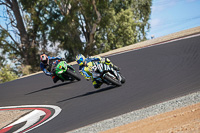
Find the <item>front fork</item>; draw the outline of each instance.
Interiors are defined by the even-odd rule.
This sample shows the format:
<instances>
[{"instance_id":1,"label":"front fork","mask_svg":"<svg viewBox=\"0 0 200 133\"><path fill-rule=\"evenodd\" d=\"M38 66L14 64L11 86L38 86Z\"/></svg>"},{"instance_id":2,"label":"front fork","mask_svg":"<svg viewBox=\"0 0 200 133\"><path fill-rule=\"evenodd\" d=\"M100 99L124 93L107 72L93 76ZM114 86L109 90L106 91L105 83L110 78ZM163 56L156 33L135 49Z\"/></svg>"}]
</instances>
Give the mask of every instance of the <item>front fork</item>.
<instances>
[{"instance_id":1,"label":"front fork","mask_svg":"<svg viewBox=\"0 0 200 133\"><path fill-rule=\"evenodd\" d=\"M75 72L75 70L71 65L67 65L67 67Z\"/></svg>"}]
</instances>

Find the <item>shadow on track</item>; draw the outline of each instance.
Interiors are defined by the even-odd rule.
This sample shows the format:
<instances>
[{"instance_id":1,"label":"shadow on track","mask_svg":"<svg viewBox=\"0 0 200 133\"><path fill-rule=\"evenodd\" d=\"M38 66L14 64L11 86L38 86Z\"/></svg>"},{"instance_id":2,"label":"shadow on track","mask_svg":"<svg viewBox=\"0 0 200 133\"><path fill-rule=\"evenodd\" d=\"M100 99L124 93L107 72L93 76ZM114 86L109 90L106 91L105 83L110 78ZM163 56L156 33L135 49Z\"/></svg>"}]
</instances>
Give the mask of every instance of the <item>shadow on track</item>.
<instances>
[{"instance_id":1,"label":"shadow on track","mask_svg":"<svg viewBox=\"0 0 200 133\"><path fill-rule=\"evenodd\" d=\"M64 83L56 85L49 87L48 87L35 91L25 94L26 95L34 94L35 93L47 90L51 89L62 86L73 83L75 82L67 82L65 83Z\"/></svg>"},{"instance_id":2,"label":"shadow on track","mask_svg":"<svg viewBox=\"0 0 200 133\"><path fill-rule=\"evenodd\" d=\"M67 101L78 98L87 96L92 95L98 93L99 93L110 90L116 88L116 86L111 86L109 87L108 87L94 91L90 92L80 95L70 98L60 101L56 102L59 103L66 102Z\"/></svg>"}]
</instances>

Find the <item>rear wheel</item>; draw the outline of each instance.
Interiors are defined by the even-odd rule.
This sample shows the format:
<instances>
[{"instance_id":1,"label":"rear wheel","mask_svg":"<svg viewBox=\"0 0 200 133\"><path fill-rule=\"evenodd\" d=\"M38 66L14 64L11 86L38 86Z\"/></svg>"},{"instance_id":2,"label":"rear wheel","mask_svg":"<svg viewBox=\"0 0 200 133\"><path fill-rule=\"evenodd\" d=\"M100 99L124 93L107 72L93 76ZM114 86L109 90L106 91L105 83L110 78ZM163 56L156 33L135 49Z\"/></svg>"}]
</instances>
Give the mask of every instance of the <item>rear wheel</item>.
<instances>
[{"instance_id":1,"label":"rear wheel","mask_svg":"<svg viewBox=\"0 0 200 133\"><path fill-rule=\"evenodd\" d=\"M113 85L120 86L122 85L121 82L120 82L115 78L114 78L111 76L107 74L104 75L104 79L105 79L109 82L113 84Z\"/></svg>"},{"instance_id":2,"label":"rear wheel","mask_svg":"<svg viewBox=\"0 0 200 133\"><path fill-rule=\"evenodd\" d=\"M70 78L73 78L79 81L82 79L77 75L78 74L74 72L74 71L70 69L65 72L70 76L72 77ZM72 79L72 81L73 81L73 80Z\"/></svg>"}]
</instances>

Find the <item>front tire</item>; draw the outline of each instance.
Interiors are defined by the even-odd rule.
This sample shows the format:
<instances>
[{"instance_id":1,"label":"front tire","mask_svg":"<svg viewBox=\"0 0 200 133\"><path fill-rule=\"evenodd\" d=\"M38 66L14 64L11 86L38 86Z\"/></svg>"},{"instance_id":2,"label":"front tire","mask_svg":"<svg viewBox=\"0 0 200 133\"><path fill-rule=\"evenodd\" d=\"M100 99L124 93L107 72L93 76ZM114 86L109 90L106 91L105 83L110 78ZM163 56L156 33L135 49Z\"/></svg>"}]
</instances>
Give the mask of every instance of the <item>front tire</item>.
<instances>
[{"instance_id":1,"label":"front tire","mask_svg":"<svg viewBox=\"0 0 200 133\"><path fill-rule=\"evenodd\" d=\"M104 79L105 79L109 82L113 84L113 85L120 86L122 85L121 82L120 82L116 79L114 79L110 76L107 74L104 75Z\"/></svg>"},{"instance_id":2,"label":"front tire","mask_svg":"<svg viewBox=\"0 0 200 133\"><path fill-rule=\"evenodd\" d=\"M77 75L78 74L73 71L69 69L69 70L66 71L67 74L73 78L74 78L79 81L82 79Z\"/></svg>"},{"instance_id":3,"label":"front tire","mask_svg":"<svg viewBox=\"0 0 200 133\"><path fill-rule=\"evenodd\" d=\"M126 81L124 76L120 75L122 79L121 78L121 83L124 84L125 82Z\"/></svg>"}]
</instances>

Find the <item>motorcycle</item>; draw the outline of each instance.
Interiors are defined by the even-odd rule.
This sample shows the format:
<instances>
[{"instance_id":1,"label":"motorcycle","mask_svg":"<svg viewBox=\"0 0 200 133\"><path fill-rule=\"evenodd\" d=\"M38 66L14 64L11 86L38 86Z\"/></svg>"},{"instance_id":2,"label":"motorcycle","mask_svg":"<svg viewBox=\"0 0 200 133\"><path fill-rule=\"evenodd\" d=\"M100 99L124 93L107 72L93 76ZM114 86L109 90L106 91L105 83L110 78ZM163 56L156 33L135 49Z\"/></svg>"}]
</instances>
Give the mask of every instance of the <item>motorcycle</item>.
<instances>
[{"instance_id":1,"label":"motorcycle","mask_svg":"<svg viewBox=\"0 0 200 133\"><path fill-rule=\"evenodd\" d=\"M68 62L64 61L60 61L58 64L55 60L55 62L53 62L52 68L52 72L56 72L54 73L61 79L65 81L70 80L70 81L74 81L75 79L79 81L82 79L77 75L78 74L74 71L76 70L70 65L66 63Z\"/></svg>"},{"instance_id":2,"label":"motorcycle","mask_svg":"<svg viewBox=\"0 0 200 133\"><path fill-rule=\"evenodd\" d=\"M93 62L93 67L90 69L89 70L92 74L93 78L94 78L99 81L108 85L112 85L121 86L124 82L125 84L125 77L122 76L119 71L114 70L112 66L110 65L108 65L104 63L97 62Z\"/></svg>"}]
</instances>

